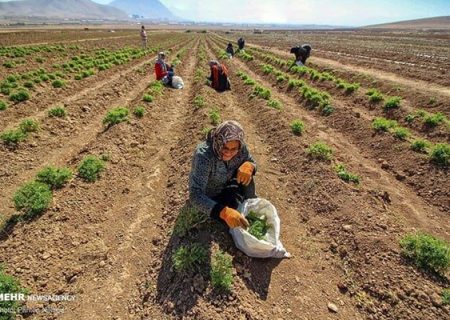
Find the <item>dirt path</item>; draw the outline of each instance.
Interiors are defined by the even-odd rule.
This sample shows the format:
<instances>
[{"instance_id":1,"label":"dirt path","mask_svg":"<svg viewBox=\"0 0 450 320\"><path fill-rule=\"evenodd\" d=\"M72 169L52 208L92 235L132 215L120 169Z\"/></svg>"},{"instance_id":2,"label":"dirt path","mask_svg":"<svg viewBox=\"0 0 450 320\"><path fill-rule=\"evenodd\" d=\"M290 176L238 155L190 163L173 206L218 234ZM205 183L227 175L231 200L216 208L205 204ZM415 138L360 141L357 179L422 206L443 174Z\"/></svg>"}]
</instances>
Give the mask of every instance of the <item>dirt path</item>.
<instances>
[{"instance_id":1,"label":"dirt path","mask_svg":"<svg viewBox=\"0 0 450 320\"><path fill-rule=\"evenodd\" d=\"M133 301L139 294L135 281L146 271L151 255L151 235L158 232L167 171L169 147L180 133L172 134L180 121L184 121L186 105L180 101L186 101L191 89L188 83L184 90L167 90L164 97L159 97L148 109L143 119L117 125L98 135L73 157L68 163L77 163L87 153L99 154L106 153L112 156L105 173L99 181L90 185L74 179L69 187L55 193L56 208L45 214L38 220L17 227L8 239L1 244L0 250L5 252L4 258L22 272L22 277L33 292L62 292L76 295L75 302L58 304L66 310L58 319L88 318L93 319L126 319L130 318L129 301ZM195 47L178 71L188 80L192 79L195 54ZM7 257L12 242L18 242L23 249L22 254ZM130 105L140 101L143 93L136 87ZM45 248L33 254L33 248ZM48 230L53 232L41 234L41 230ZM33 269L34 279L29 271ZM50 318L40 315L42 319ZM26 259L27 254L32 258Z\"/></svg>"},{"instance_id":2,"label":"dirt path","mask_svg":"<svg viewBox=\"0 0 450 320\"><path fill-rule=\"evenodd\" d=\"M340 305L339 319L362 319L354 305L348 297L344 297L335 290L335 285L342 280L342 275L335 267L339 261L330 260L328 265L323 265L316 260L306 258L309 254L319 256L318 251L326 248L326 244L313 240L308 244L315 249L305 247L308 230L305 225L299 225L299 212L309 211L297 203L293 203L287 194L287 184L292 183L293 176L286 175L286 168L278 159L282 158L264 131L265 122L258 119L253 112L249 111L249 102L237 91L231 91L220 94L212 92L211 96L215 94L215 101L219 107L223 120L232 119L239 121L245 129L249 147L257 161L259 168L256 178L258 195L269 200L277 207L282 223L281 241L294 257L290 259L284 259L274 268L269 280L269 288L266 293L255 297L251 285L240 295L248 304L253 305L260 303L260 308L264 310L263 314L269 314L287 319L296 319L300 314L305 319L316 317L323 320L330 316L326 306L329 301ZM241 86L240 79L235 75L235 71L242 69L242 65L235 59L230 62L233 72L231 80L234 88ZM254 261L251 267L252 271L267 268L270 264L270 260L265 261ZM249 281L255 288L258 277L254 274L255 280ZM317 268L321 268L321 272L317 273ZM296 287L302 287L302 293Z\"/></svg>"},{"instance_id":3,"label":"dirt path","mask_svg":"<svg viewBox=\"0 0 450 320\"><path fill-rule=\"evenodd\" d=\"M129 187L130 193L125 202L118 202L107 211L107 216L118 217L113 221L107 222L100 228L105 231L104 239L109 249L107 262L108 268L108 276L92 282L92 279L99 276L95 273L86 276L77 283L77 288L83 288L83 295L79 304L64 314L63 319L72 319L79 316L92 319L103 319L108 318L125 319L130 317L130 310L131 304L139 294L136 283L142 278L148 267L152 254L151 236L157 234L163 213L161 205L164 201L164 192L167 174L170 165L169 158L170 149L176 145L176 141L183 133L181 124L187 115L189 109L187 103L192 90L193 69L195 65L196 49L192 50L187 57L183 72L186 87L182 90L170 90L166 97L162 97L157 109L149 111L153 113L153 121L145 121L153 127L142 132L139 140L146 139L143 162L148 164L142 168L143 174L135 179Z\"/></svg>"}]
</instances>

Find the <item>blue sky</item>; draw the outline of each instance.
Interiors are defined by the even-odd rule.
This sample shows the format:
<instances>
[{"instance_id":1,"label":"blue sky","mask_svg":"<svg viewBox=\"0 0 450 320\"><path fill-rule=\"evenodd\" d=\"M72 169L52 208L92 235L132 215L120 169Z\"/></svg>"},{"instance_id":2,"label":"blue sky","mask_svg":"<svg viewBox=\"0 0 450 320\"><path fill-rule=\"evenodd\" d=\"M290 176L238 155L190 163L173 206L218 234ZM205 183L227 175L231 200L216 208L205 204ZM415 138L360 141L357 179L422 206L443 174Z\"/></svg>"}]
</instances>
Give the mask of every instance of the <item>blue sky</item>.
<instances>
[{"instance_id":1,"label":"blue sky","mask_svg":"<svg viewBox=\"0 0 450 320\"><path fill-rule=\"evenodd\" d=\"M199 21L234 22L267 23L323 24L354 26L358 26L429 17L450 15L450 0L333 0L208 0L159 0L177 15L191 20ZM92 0L98 3L107 4L112 0Z\"/></svg>"}]
</instances>

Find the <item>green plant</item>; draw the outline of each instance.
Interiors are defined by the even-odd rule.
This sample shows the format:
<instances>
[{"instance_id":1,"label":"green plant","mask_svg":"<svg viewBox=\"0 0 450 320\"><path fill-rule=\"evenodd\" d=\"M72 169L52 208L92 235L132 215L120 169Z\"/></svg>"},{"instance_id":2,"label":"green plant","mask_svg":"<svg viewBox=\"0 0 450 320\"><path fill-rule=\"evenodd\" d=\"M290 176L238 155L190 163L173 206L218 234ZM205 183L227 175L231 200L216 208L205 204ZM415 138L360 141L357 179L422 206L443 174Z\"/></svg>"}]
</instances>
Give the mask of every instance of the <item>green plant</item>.
<instances>
[{"instance_id":1,"label":"green plant","mask_svg":"<svg viewBox=\"0 0 450 320\"><path fill-rule=\"evenodd\" d=\"M175 235L182 237L186 235L189 231L207 220L208 217L203 213L197 210L191 206L184 206L181 210L177 218L173 231Z\"/></svg>"},{"instance_id":2,"label":"green plant","mask_svg":"<svg viewBox=\"0 0 450 320\"><path fill-rule=\"evenodd\" d=\"M127 108L121 107L117 107L108 112L104 119L103 120L103 124L106 124L108 128L114 125L124 121L127 121L128 119L129 110Z\"/></svg>"},{"instance_id":3,"label":"green plant","mask_svg":"<svg viewBox=\"0 0 450 320\"><path fill-rule=\"evenodd\" d=\"M326 143L322 142L316 142L307 148L307 152L312 158L322 160L330 160L332 156L333 152L331 148Z\"/></svg>"},{"instance_id":4,"label":"green plant","mask_svg":"<svg viewBox=\"0 0 450 320\"><path fill-rule=\"evenodd\" d=\"M422 153L426 152L426 148L427 148L431 146L430 142L427 141L422 139L415 139L411 144L411 149L414 151L418 152L422 152Z\"/></svg>"},{"instance_id":5,"label":"green plant","mask_svg":"<svg viewBox=\"0 0 450 320\"><path fill-rule=\"evenodd\" d=\"M409 123L412 123L417 116L413 114L409 113L411 114L409 114L405 117L405 121Z\"/></svg>"},{"instance_id":6,"label":"green plant","mask_svg":"<svg viewBox=\"0 0 450 320\"><path fill-rule=\"evenodd\" d=\"M372 127L377 131L388 131L389 129L397 126L397 122L394 120L390 120L383 118L375 118L372 123Z\"/></svg>"},{"instance_id":7,"label":"green plant","mask_svg":"<svg viewBox=\"0 0 450 320\"><path fill-rule=\"evenodd\" d=\"M233 279L232 275L233 273L232 262L232 258L230 255L219 250L212 255L211 268L210 272L211 282L214 288L219 290L230 291L232 287Z\"/></svg>"},{"instance_id":8,"label":"green plant","mask_svg":"<svg viewBox=\"0 0 450 320\"><path fill-rule=\"evenodd\" d=\"M401 97L395 96L391 97L389 97L389 98L386 102L384 106L384 110L387 111L387 110L396 109L400 107Z\"/></svg>"},{"instance_id":9,"label":"green plant","mask_svg":"<svg viewBox=\"0 0 450 320\"><path fill-rule=\"evenodd\" d=\"M449 305L450 303L450 289L443 289L441 293L442 303L444 305Z\"/></svg>"},{"instance_id":10,"label":"green plant","mask_svg":"<svg viewBox=\"0 0 450 320\"><path fill-rule=\"evenodd\" d=\"M37 174L36 181L44 183L48 185L52 189L56 189L60 188L71 179L73 175L71 170L68 168L46 167Z\"/></svg>"},{"instance_id":11,"label":"green plant","mask_svg":"<svg viewBox=\"0 0 450 320\"><path fill-rule=\"evenodd\" d=\"M0 100L0 111L6 110L7 109L7 105L6 102L5 102L2 100Z\"/></svg>"},{"instance_id":12,"label":"green plant","mask_svg":"<svg viewBox=\"0 0 450 320\"><path fill-rule=\"evenodd\" d=\"M24 294L28 293L27 290L20 286L19 280L12 276L8 275L4 272L4 267L0 263L0 296L7 294ZM19 302L16 300L2 299L0 302L0 310L9 310L7 311L0 311L0 320L15 320L15 312L19 307Z\"/></svg>"},{"instance_id":13,"label":"green plant","mask_svg":"<svg viewBox=\"0 0 450 320\"><path fill-rule=\"evenodd\" d=\"M420 268L440 273L444 273L450 268L450 247L448 243L431 235L423 233L407 234L401 239L400 244L402 250L402 254L406 257L413 260L416 265Z\"/></svg>"},{"instance_id":14,"label":"green plant","mask_svg":"<svg viewBox=\"0 0 450 320\"><path fill-rule=\"evenodd\" d=\"M359 83L349 83L345 85L344 88L345 93L350 94L354 92L359 89L360 85Z\"/></svg>"},{"instance_id":15,"label":"green plant","mask_svg":"<svg viewBox=\"0 0 450 320\"><path fill-rule=\"evenodd\" d=\"M261 67L264 74L268 74L273 72L274 68L273 66L265 64L262 64Z\"/></svg>"},{"instance_id":16,"label":"green plant","mask_svg":"<svg viewBox=\"0 0 450 320\"><path fill-rule=\"evenodd\" d=\"M206 136L212 128L210 127L205 127L203 128L202 128L201 132L203 136Z\"/></svg>"},{"instance_id":17,"label":"green plant","mask_svg":"<svg viewBox=\"0 0 450 320\"><path fill-rule=\"evenodd\" d=\"M23 83L23 86L26 88L30 89L34 87L34 86L33 82L29 81L27 81Z\"/></svg>"},{"instance_id":18,"label":"green plant","mask_svg":"<svg viewBox=\"0 0 450 320\"><path fill-rule=\"evenodd\" d=\"M258 216L255 212L251 211L250 211L246 217L250 225L248 229L248 232L252 235L259 240L262 240L266 235L266 234L270 227L267 223L265 216L259 217Z\"/></svg>"},{"instance_id":19,"label":"green plant","mask_svg":"<svg viewBox=\"0 0 450 320\"><path fill-rule=\"evenodd\" d=\"M353 174L347 171L343 163L336 165L335 169L339 177L343 180L347 182L353 182L357 184L359 184L360 180L359 176Z\"/></svg>"},{"instance_id":20,"label":"green plant","mask_svg":"<svg viewBox=\"0 0 450 320\"><path fill-rule=\"evenodd\" d=\"M198 243L194 243L189 246L181 246L173 253L172 260L173 266L176 271L199 271L201 267L207 260L207 251L205 247Z\"/></svg>"},{"instance_id":21,"label":"green plant","mask_svg":"<svg viewBox=\"0 0 450 320\"><path fill-rule=\"evenodd\" d=\"M288 80L288 77L284 75L279 75L276 77L276 81L278 82L282 82Z\"/></svg>"},{"instance_id":22,"label":"green plant","mask_svg":"<svg viewBox=\"0 0 450 320\"><path fill-rule=\"evenodd\" d=\"M255 85L254 88L253 94L259 97L267 100L269 99L271 95L271 91L268 89L258 85Z\"/></svg>"},{"instance_id":23,"label":"green plant","mask_svg":"<svg viewBox=\"0 0 450 320\"><path fill-rule=\"evenodd\" d=\"M2 64L5 68L11 68L15 67L15 65L13 61L7 61Z\"/></svg>"},{"instance_id":24,"label":"green plant","mask_svg":"<svg viewBox=\"0 0 450 320\"><path fill-rule=\"evenodd\" d=\"M257 82L256 81L250 78L249 78L245 80L244 79L244 84L247 85L253 85Z\"/></svg>"},{"instance_id":25,"label":"green plant","mask_svg":"<svg viewBox=\"0 0 450 320\"><path fill-rule=\"evenodd\" d=\"M39 182L34 181L26 184L17 190L14 195L14 201L16 210L22 211L29 218L42 213L48 208L52 200L52 193L50 189L46 184Z\"/></svg>"},{"instance_id":26,"label":"green plant","mask_svg":"<svg viewBox=\"0 0 450 320\"><path fill-rule=\"evenodd\" d=\"M87 155L82 161L78 168L78 175L84 180L88 182L92 182L96 181L99 177L100 173L104 170L105 165L104 162L95 156L91 155Z\"/></svg>"},{"instance_id":27,"label":"green plant","mask_svg":"<svg viewBox=\"0 0 450 320\"><path fill-rule=\"evenodd\" d=\"M410 133L408 129L403 127L396 127L393 132L394 136L399 139L404 140L408 137L409 137Z\"/></svg>"},{"instance_id":28,"label":"green plant","mask_svg":"<svg viewBox=\"0 0 450 320\"><path fill-rule=\"evenodd\" d=\"M39 75L39 80L44 81L48 81L49 79L49 78L46 74L43 74Z\"/></svg>"},{"instance_id":29,"label":"green plant","mask_svg":"<svg viewBox=\"0 0 450 320\"><path fill-rule=\"evenodd\" d=\"M327 105L323 106L320 110L321 114L325 116L328 116L332 114L335 110L331 105Z\"/></svg>"},{"instance_id":30,"label":"green plant","mask_svg":"<svg viewBox=\"0 0 450 320\"><path fill-rule=\"evenodd\" d=\"M9 97L10 100L16 102L20 102L28 100L30 97L30 93L24 88L19 88L18 90L10 94Z\"/></svg>"},{"instance_id":31,"label":"green plant","mask_svg":"<svg viewBox=\"0 0 450 320\"><path fill-rule=\"evenodd\" d=\"M153 81L149 86L151 96L152 95L161 95L164 88L164 86L162 82L160 81Z\"/></svg>"},{"instance_id":32,"label":"green plant","mask_svg":"<svg viewBox=\"0 0 450 320\"><path fill-rule=\"evenodd\" d=\"M275 109L280 110L282 107L282 105L280 101L273 99L269 99L271 100L267 101L267 106L268 106Z\"/></svg>"},{"instance_id":33,"label":"green plant","mask_svg":"<svg viewBox=\"0 0 450 320\"><path fill-rule=\"evenodd\" d=\"M65 86L65 82L63 80L57 79L52 82L52 86L55 88L61 88Z\"/></svg>"},{"instance_id":34,"label":"green plant","mask_svg":"<svg viewBox=\"0 0 450 320\"><path fill-rule=\"evenodd\" d=\"M220 116L219 111L216 107L209 112L209 117L212 125L217 125L219 124L221 119Z\"/></svg>"},{"instance_id":35,"label":"green plant","mask_svg":"<svg viewBox=\"0 0 450 320\"><path fill-rule=\"evenodd\" d=\"M56 107L54 108L53 108L48 111L48 115L51 117L65 117L67 113L65 108L63 107Z\"/></svg>"},{"instance_id":36,"label":"green plant","mask_svg":"<svg viewBox=\"0 0 450 320\"><path fill-rule=\"evenodd\" d=\"M366 93L369 97L369 102L374 103L381 101L384 99L383 95L377 89L373 88L370 88Z\"/></svg>"},{"instance_id":37,"label":"green plant","mask_svg":"<svg viewBox=\"0 0 450 320\"><path fill-rule=\"evenodd\" d=\"M30 119L26 119L22 121L19 126L20 130L25 133L31 132L35 132L39 129L39 125L37 121L38 120Z\"/></svg>"},{"instance_id":38,"label":"green plant","mask_svg":"<svg viewBox=\"0 0 450 320\"><path fill-rule=\"evenodd\" d=\"M434 162L441 165L446 166L448 166L450 161L450 145L445 143L438 143L431 149L430 154L430 159Z\"/></svg>"},{"instance_id":39,"label":"green plant","mask_svg":"<svg viewBox=\"0 0 450 320\"><path fill-rule=\"evenodd\" d=\"M144 94L143 99L143 101L148 102L152 102L154 100L153 96L148 94Z\"/></svg>"},{"instance_id":40,"label":"green plant","mask_svg":"<svg viewBox=\"0 0 450 320\"><path fill-rule=\"evenodd\" d=\"M294 79L290 79L288 82L288 88L294 88L301 87L305 85L305 82L302 80Z\"/></svg>"},{"instance_id":41,"label":"green plant","mask_svg":"<svg viewBox=\"0 0 450 320\"><path fill-rule=\"evenodd\" d=\"M13 130L8 130L3 132L0 136L4 143L11 146L16 146L18 143L26 138L26 133L19 129L11 129Z\"/></svg>"},{"instance_id":42,"label":"green plant","mask_svg":"<svg viewBox=\"0 0 450 320\"><path fill-rule=\"evenodd\" d=\"M301 120L296 119L295 121L294 119L290 125L292 132L296 135L301 135L303 133L305 125L304 124Z\"/></svg>"},{"instance_id":43,"label":"green plant","mask_svg":"<svg viewBox=\"0 0 450 320\"><path fill-rule=\"evenodd\" d=\"M440 123L444 121L446 117L440 112L439 112L435 114L428 114L423 118L424 124L430 127L434 127L438 125Z\"/></svg>"},{"instance_id":44,"label":"green plant","mask_svg":"<svg viewBox=\"0 0 450 320\"><path fill-rule=\"evenodd\" d=\"M141 106L138 106L134 109L133 113L136 117L141 118L144 116L145 112L145 108Z\"/></svg>"},{"instance_id":45,"label":"green plant","mask_svg":"<svg viewBox=\"0 0 450 320\"><path fill-rule=\"evenodd\" d=\"M194 105L196 109L203 107L205 104L204 97L201 95L196 95L193 102Z\"/></svg>"}]
</instances>

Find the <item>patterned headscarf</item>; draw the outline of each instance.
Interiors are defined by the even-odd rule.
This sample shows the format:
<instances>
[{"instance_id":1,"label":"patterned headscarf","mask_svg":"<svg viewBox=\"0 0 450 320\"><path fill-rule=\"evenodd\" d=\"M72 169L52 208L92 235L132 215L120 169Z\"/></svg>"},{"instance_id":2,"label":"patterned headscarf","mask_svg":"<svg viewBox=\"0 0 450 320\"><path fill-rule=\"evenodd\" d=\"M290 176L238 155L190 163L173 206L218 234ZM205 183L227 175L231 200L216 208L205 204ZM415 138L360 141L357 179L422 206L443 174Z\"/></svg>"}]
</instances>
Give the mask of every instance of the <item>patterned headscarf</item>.
<instances>
[{"instance_id":1,"label":"patterned headscarf","mask_svg":"<svg viewBox=\"0 0 450 320\"><path fill-rule=\"evenodd\" d=\"M244 132L242 126L238 122L231 120L222 123L214 129L210 131L209 135L211 139L213 150L216 157L220 159L222 158L221 151L224 145L229 142L235 140L240 141L240 150L244 144Z\"/></svg>"},{"instance_id":2,"label":"patterned headscarf","mask_svg":"<svg viewBox=\"0 0 450 320\"><path fill-rule=\"evenodd\" d=\"M212 67L214 65L220 66L220 63L216 60L210 60L208 63L209 66Z\"/></svg>"}]
</instances>

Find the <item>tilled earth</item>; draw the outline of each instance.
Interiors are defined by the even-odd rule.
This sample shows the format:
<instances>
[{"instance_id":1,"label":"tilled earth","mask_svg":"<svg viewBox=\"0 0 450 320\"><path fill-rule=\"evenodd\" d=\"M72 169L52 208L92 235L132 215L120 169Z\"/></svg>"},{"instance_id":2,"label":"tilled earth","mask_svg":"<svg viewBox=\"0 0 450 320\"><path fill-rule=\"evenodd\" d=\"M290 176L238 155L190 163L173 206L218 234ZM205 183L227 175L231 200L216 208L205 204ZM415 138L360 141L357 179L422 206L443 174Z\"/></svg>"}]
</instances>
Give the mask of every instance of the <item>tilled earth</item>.
<instances>
[{"instance_id":1,"label":"tilled earth","mask_svg":"<svg viewBox=\"0 0 450 320\"><path fill-rule=\"evenodd\" d=\"M448 168L437 167L388 134L374 134L370 126L371 118L381 115L362 100L364 94L347 97L325 84L311 84L330 91L336 112L326 118L308 109L299 95L260 71L261 57L249 62L235 58L224 62L230 71L232 91L217 93L205 84L208 60L215 59L224 42L222 36L173 32L154 35L156 39L166 39L164 50L171 48L170 63L179 51L181 63L175 68L186 84L182 90L166 89L150 103L143 102L142 97L153 80L154 53L78 82L58 91L45 89L28 101L8 108L0 120L3 128L15 127L25 116L40 119L42 128L15 149L0 146L4 166L0 170L0 212L7 218L16 214L12 197L18 187L33 178L37 171L46 165L68 166L74 170L85 154L108 155L106 170L95 183L87 183L76 177L60 190L55 191L51 208L36 219L11 225L1 232L0 261L5 264L7 273L15 276L32 294L68 294L76 296L74 301L26 303L28 307L49 307L59 311L22 316L34 319L382 319L444 319L450 317L450 308L441 302L441 290L449 287L448 277L438 277L419 270L400 255L399 239L407 233L420 229L450 241ZM194 148L204 137L204 129L212 126L209 114L212 109L218 110L222 120L236 119L244 126L248 145L259 166L255 179L258 196L270 200L278 210L281 220L281 241L292 255L290 259L252 259L237 250L224 225L210 220L198 225L182 237L172 233L175 223L188 198L188 177ZM195 242L203 244L210 254L220 249L233 256L233 288L231 293L216 292L209 283L209 262L202 270L180 273L172 268L172 254L179 246ZM106 129L101 121L108 110L117 106L133 107L144 105L147 112L141 120L131 115L129 120ZM265 100L251 96L252 90L235 74L241 70L272 91L272 97L282 103L281 111L268 107ZM305 148L320 139L335 150L332 161L320 161L309 158ZM334 164L343 162L349 170L361 176L361 185L344 183L335 173ZM448 141L448 131L438 127L433 133L412 127L413 133L436 142ZM46 109L58 103L64 103L70 114L66 119L47 118ZM448 113L448 96L442 93L430 111ZM301 136L293 135L289 126L293 119L301 119L307 128ZM404 97L412 110L420 98L412 88ZM340 76L349 80L359 74L335 67ZM197 107L193 101L199 94L205 99L204 107ZM119 43L131 37L125 32L117 35ZM279 56L279 50L256 47ZM85 45L98 41L90 33ZM30 42L49 42L48 35ZM338 312L331 311L332 303Z\"/></svg>"}]
</instances>

